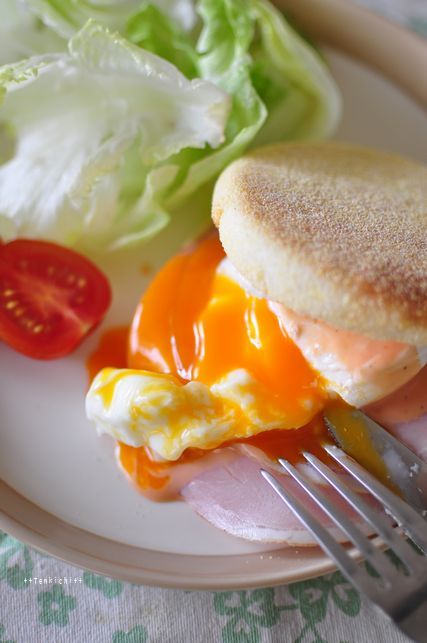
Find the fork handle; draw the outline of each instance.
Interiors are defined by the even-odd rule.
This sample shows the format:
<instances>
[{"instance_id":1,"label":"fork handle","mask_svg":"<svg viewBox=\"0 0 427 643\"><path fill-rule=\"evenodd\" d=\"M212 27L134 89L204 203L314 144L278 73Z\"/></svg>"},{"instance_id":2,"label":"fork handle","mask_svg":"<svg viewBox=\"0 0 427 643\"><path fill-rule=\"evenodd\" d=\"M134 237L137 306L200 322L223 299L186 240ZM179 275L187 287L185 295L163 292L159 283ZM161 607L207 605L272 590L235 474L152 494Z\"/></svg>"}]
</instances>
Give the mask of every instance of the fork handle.
<instances>
[{"instance_id":1,"label":"fork handle","mask_svg":"<svg viewBox=\"0 0 427 643\"><path fill-rule=\"evenodd\" d=\"M427 643L427 586L424 586L424 592L420 595L418 592L413 598L413 603L416 607L408 612L399 614L395 614L393 619L398 627L409 637L416 643Z\"/></svg>"}]
</instances>

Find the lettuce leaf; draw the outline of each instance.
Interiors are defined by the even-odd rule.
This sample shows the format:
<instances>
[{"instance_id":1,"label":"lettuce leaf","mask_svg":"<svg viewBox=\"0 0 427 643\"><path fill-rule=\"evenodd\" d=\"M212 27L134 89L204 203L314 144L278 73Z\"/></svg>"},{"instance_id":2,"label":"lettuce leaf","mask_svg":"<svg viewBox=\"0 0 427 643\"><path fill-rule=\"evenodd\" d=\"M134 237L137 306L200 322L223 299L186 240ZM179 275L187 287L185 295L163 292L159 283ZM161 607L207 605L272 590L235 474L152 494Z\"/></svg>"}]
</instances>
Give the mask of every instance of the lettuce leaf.
<instances>
[{"instance_id":1,"label":"lettuce leaf","mask_svg":"<svg viewBox=\"0 0 427 643\"><path fill-rule=\"evenodd\" d=\"M199 76L198 57L191 39L176 22L174 22L156 6L148 2L144 2L137 13L130 17L125 28L125 33L128 39L142 48L150 51L176 65L187 78L194 78Z\"/></svg>"},{"instance_id":2,"label":"lettuce leaf","mask_svg":"<svg viewBox=\"0 0 427 643\"><path fill-rule=\"evenodd\" d=\"M37 17L33 15L17 0L0 0L0 65L11 63L24 59L37 54L63 50L67 45L57 34L46 27Z\"/></svg>"},{"instance_id":3,"label":"lettuce leaf","mask_svg":"<svg viewBox=\"0 0 427 643\"><path fill-rule=\"evenodd\" d=\"M195 189L216 176L230 162L242 154L261 128L267 116L267 110L254 87L251 78L252 61L249 51L254 33L254 22L247 9L248 5L247 0L200 0L198 7L203 23L203 28L197 43L200 75L225 90L232 98L232 106L225 132L225 142L218 150L197 152L193 150L186 150L174 161L181 165L181 171L167 202L168 207L173 208L187 198Z\"/></svg>"},{"instance_id":4,"label":"lettuce leaf","mask_svg":"<svg viewBox=\"0 0 427 643\"><path fill-rule=\"evenodd\" d=\"M296 33L285 20L281 12L265 0L252 0L252 6L258 32L251 51L253 58L252 80L268 111L268 118L261 132L254 141L256 145L291 139L313 139L326 138L334 132L341 113L341 97L325 64L317 52Z\"/></svg>"},{"instance_id":5,"label":"lettuce leaf","mask_svg":"<svg viewBox=\"0 0 427 643\"><path fill-rule=\"evenodd\" d=\"M0 194L0 237L40 236L71 245L111 249L150 238L165 226L172 216L184 216L190 197L208 214L212 184L222 169L251 146L284 140L329 137L340 116L340 98L326 65L315 50L291 29L282 14L265 0L194 0L199 15L197 29L187 30L194 22L193 0L158 0L154 3L138 0L26 0L30 7L43 22L42 29L56 39L57 49L51 39L44 50L33 48L33 53L49 52L0 68ZM189 21L171 19L180 12ZM97 22L90 20L80 29L88 16L96 16Z\"/></svg>"},{"instance_id":6,"label":"lettuce leaf","mask_svg":"<svg viewBox=\"0 0 427 643\"><path fill-rule=\"evenodd\" d=\"M142 0L26 0L27 6L46 24L63 37L67 39L73 36L78 30L82 28L89 19L93 19L112 30L122 32L128 20L138 11L142 4ZM186 30L190 30L195 24L196 16L192 0L153 0L153 2L161 12L177 23Z\"/></svg>"},{"instance_id":7,"label":"lettuce leaf","mask_svg":"<svg viewBox=\"0 0 427 643\"><path fill-rule=\"evenodd\" d=\"M164 162L186 148L214 148L222 143L229 110L229 96L213 84L199 79L189 80L174 66L149 52L143 50L94 22L90 22L70 40L68 53L41 56L0 69L0 87L5 93L1 114L2 130L15 131L15 148L13 156L0 166L0 236L20 235L47 238L69 244L97 244L109 246L151 236L166 224L169 217L157 200L175 178L176 168Z\"/></svg>"}]
</instances>

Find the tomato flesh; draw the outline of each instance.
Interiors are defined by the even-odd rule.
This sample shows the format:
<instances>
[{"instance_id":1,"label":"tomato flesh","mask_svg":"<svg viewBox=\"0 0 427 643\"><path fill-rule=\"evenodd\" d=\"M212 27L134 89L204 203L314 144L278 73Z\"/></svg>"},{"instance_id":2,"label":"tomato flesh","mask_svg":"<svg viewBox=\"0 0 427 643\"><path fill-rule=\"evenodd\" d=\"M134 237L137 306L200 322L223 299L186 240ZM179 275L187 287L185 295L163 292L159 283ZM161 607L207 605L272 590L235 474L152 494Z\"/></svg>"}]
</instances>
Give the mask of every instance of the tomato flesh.
<instances>
[{"instance_id":1,"label":"tomato flesh","mask_svg":"<svg viewBox=\"0 0 427 643\"><path fill-rule=\"evenodd\" d=\"M111 302L111 290L108 280L91 261L72 250L50 242L20 239L6 244L0 244L0 338L18 352L37 359L52 359L65 356L78 346L84 337L98 325L104 316Z\"/></svg>"}]
</instances>

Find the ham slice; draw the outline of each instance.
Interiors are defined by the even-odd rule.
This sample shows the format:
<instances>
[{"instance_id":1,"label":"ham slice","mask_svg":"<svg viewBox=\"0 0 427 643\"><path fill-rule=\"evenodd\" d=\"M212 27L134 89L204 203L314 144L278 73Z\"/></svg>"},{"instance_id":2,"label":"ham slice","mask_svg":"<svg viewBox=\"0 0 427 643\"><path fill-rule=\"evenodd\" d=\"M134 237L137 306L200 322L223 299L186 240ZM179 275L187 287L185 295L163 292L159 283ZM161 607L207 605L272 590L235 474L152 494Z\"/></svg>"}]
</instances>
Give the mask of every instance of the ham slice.
<instances>
[{"instance_id":1,"label":"ham slice","mask_svg":"<svg viewBox=\"0 0 427 643\"><path fill-rule=\"evenodd\" d=\"M195 511L215 526L234 536L258 542L281 543L294 546L312 546L317 544L311 535L260 475L260 464L249 457L240 457L229 464L209 470L196 477L181 491L182 495ZM345 536L287 474L279 474L274 470L274 475L308 507L340 542L347 541ZM362 524L362 520L330 486L322 486L322 490L335 505L341 507L352 521Z\"/></svg>"},{"instance_id":2,"label":"ham slice","mask_svg":"<svg viewBox=\"0 0 427 643\"><path fill-rule=\"evenodd\" d=\"M427 366L425 366L412 380L392 394L375 403L368 405L364 410L370 417L387 429L398 439L427 463Z\"/></svg>"},{"instance_id":3,"label":"ham slice","mask_svg":"<svg viewBox=\"0 0 427 643\"><path fill-rule=\"evenodd\" d=\"M408 422L398 423L388 427L391 432L403 443L423 460L427 463L427 414Z\"/></svg>"},{"instance_id":4,"label":"ham slice","mask_svg":"<svg viewBox=\"0 0 427 643\"><path fill-rule=\"evenodd\" d=\"M284 487L296 493L338 540L345 541L346 537L335 527L327 517L287 475L282 473L273 465L269 467L265 457L255 449L248 448L244 455L200 474L185 486L181 496L203 517L217 527L233 535L254 541L283 543L292 546L312 546L316 544L311 536L294 515L262 479L259 472L260 466L271 469L273 474L281 481ZM423 367L417 376L394 393L364 408L367 414L387 429L420 457L427 462L427 367ZM337 493L315 476L310 475L314 483L338 506L342 507L352 520L363 524L359 516L353 512ZM348 477L343 471L342 476L348 483ZM309 472L305 464L304 474Z\"/></svg>"}]
</instances>

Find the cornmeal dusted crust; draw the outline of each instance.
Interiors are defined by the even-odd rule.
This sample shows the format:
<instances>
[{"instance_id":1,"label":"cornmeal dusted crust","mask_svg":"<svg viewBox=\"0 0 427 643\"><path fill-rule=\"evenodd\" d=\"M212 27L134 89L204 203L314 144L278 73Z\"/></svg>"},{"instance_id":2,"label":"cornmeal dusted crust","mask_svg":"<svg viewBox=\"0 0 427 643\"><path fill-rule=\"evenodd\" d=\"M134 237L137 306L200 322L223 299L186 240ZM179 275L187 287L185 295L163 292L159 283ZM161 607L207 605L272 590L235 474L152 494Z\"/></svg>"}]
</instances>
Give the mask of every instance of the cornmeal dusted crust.
<instances>
[{"instance_id":1,"label":"cornmeal dusted crust","mask_svg":"<svg viewBox=\"0 0 427 643\"><path fill-rule=\"evenodd\" d=\"M227 255L246 279L269 298L305 315L323 320L331 325L377 338L397 340L416 345L427 345L427 167L399 156L357 146L332 142L322 143L288 143L261 148L232 163L219 177L214 191L212 215Z\"/></svg>"}]
</instances>

